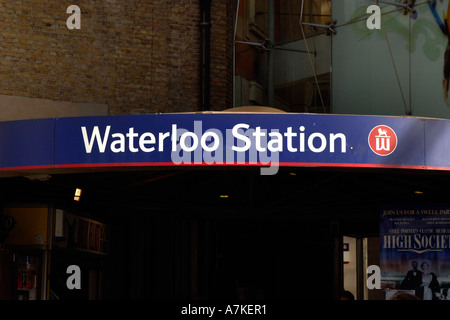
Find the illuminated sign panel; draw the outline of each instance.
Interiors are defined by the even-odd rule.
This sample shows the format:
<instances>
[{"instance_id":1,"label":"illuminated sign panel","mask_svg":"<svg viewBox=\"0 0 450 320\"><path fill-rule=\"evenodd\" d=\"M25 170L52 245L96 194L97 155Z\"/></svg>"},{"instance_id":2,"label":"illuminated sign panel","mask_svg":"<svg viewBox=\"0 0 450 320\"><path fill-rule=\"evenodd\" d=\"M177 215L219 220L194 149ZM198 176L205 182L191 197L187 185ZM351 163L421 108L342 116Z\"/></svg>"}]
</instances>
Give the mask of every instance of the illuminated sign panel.
<instances>
[{"instance_id":1,"label":"illuminated sign panel","mask_svg":"<svg viewBox=\"0 0 450 320\"><path fill-rule=\"evenodd\" d=\"M126 166L255 166L268 167L291 166L362 167L406 168L450 170L450 121L424 118L345 115L291 114L190 114L129 115L121 116L76 117L5 122L0 123L0 169L7 170L46 168L119 167Z\"/></svg>"}]
</instances>

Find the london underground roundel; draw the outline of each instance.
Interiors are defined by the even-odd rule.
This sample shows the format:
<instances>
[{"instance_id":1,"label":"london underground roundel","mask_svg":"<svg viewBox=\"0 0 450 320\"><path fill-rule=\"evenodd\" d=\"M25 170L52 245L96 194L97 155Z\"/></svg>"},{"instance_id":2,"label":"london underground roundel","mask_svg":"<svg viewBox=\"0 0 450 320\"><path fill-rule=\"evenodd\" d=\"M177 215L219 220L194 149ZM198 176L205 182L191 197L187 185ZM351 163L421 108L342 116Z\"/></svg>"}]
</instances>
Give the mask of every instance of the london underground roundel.
<instances>
[{"instance_id":1,"label":"london underground roundel","mask_svg":"<svg viewBox=\"0 0 450 320\"><path fill-rule=\"evenodd\" d=\"M369 134L368 138L368 142L371 149L375 154L382 156L386 156L391 154L396 149L397 143L397 136L394 130L388 126L384 125L379 125L374 127Z\"/></svg>"}]
</instances>

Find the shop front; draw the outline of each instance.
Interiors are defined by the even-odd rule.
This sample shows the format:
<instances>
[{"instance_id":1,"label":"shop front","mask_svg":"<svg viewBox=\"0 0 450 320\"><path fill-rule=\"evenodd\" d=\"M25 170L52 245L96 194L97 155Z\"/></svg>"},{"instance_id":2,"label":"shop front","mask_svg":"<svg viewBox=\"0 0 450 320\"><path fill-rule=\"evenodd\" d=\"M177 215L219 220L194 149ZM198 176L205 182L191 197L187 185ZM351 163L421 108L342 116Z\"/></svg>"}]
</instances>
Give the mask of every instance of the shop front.
<instances>
[{"instance_id":1,"label":"shop front","mask_svg":"<svg viewBox=\"0 0 450 320\"><path fill-rule=\"evenodd\" d=\"M3 299L32 300L67 299L101 299L102 275L104 264L109 251L109 239L108 226L79 214L74 214L55 208L49 204L35 204L27 202L27 193L23 192L23 202L19 204L10 204L4 206L2 215L14 222L6 237L2 242L2 293ZM80 277L80 284L84 290L70 290L67 285L67 280L71 274L69 266L78 266L85 277Z\"/></svg>"}]
</instances>

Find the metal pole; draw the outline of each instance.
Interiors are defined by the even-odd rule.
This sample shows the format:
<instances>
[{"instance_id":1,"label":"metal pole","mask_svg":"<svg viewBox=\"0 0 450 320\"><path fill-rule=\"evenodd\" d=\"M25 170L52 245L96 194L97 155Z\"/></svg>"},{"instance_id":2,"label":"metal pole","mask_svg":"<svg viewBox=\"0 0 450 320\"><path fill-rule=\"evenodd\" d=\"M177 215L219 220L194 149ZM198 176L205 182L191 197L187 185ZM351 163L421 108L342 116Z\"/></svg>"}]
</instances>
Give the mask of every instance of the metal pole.
<instances>
[{"instance_id":1,"label":"metal pole","mask_svg":"<svg viewBox=\"0 0 450 320\"><path fill-rule=\"evenodd\" d=\"M201 110L206 111L210 109L210 30L211 26L210 17L210 10L211 0L200 0L201 12L201 21L200 25L201 33L201 60L200 83L200 96Z\"/></svg>"},{"instance_id":2,"label":"metal pole","mask_svg":"<svg viewBox=\"0 0 450 320\"><path fill-rule=\"evenodd\" d=\"M235 15L234 19L235 19L234 23L233 42L233 75L232 73L233 81L233 90L232 88L233 94L233 102L232 100L233 107L236 107L236 57L236 38L237 26L239 9L240 1L241 0L237 0Z\"/></svg>"},{"instance_id":3,"label":"metal pole","mask_svg":"<svg viewBox=\"0 0 450 320\"><path fill-rule=\"evenodd\" d=\"M267 84L268 88L268 107L274 107L274 51L273 49L275 33L275 11L274 0L268 0L268 16L269 50L268 73L268 80Z\"/></svg>"},{"instance_id":4,"label":"metal pole","mask_svg":"<svg viewBox=\"0 0 450 320\"><path fill-rule=\"evenodd\" d=\"M235 43L244 44L253 46L264 47L264 44L262 43L249 42L245 41L235 41Z\"/></svg>"}]
</instances>

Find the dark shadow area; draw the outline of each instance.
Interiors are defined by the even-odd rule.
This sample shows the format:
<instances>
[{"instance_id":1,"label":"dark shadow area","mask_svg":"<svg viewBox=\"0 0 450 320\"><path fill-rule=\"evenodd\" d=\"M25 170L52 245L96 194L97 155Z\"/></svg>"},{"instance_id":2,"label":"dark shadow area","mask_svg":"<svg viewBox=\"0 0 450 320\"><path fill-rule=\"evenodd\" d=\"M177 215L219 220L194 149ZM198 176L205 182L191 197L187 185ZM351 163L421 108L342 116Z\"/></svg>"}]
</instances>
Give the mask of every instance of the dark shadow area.
<instances>
[{"instance_id":1,"label":"dark shadow area","mask_svg":"<svg viewBox=\"0 0 450 320\"><path fill-rule=\"evenodd\" d=\"M0 179L1 200L4 205L23 203L53 203L55 207L106 223L111 227L110 250L107 256L92 256L71 251L53 250L50 288L62 299L86 299L87 292L70 292L65 289L63 280L68 279L64 269L70 264L78 264L84 270L102 277L102 299L320 299L331 300L336 298L342 281L337 275L343 258L339 255L342 235L365 236L378 236L379 211L382 204L409 203L444 203L450 191L447 173L391 170L346 170L310 168L281 168L275 176L261 176L258 168L245 169L234 168L210 169L175 168L171 170L96 172L53 175L50 179L42 181L21 177ZM82 188L81 201L73 201L75 188Z\"/></svg>"}]
</instances>

